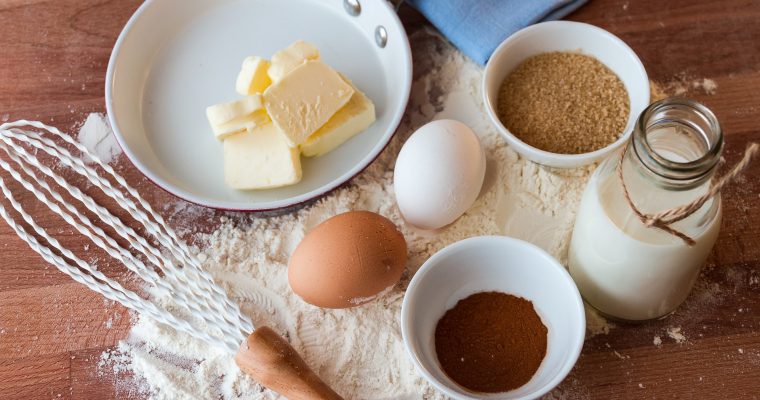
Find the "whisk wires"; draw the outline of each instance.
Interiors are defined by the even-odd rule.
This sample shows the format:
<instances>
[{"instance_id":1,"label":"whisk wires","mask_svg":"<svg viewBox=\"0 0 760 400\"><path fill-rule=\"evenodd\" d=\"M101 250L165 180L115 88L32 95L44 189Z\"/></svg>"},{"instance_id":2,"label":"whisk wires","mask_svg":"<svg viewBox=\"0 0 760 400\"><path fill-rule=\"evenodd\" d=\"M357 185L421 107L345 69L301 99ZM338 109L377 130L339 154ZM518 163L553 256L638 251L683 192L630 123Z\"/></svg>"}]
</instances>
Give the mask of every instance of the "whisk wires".
<instances>
[{"instance_id":1,"label":"whisk wires","mask_svg":"<svg viewBox=\"0 0 760 400\"><path fill-rule=\"evenodd\" d=\"M201 268L201 263L188 247L125 179L83 146L56 128L34 121L21 120L0 125L0 168L50 210L141 279L152 286L159 294L170 295L182 309L179 313L157 307L151 301L140 296L104 274L65 247L45 230L14 196L4 179L0 176L0 190L18 215L14 215L0 202L0 214L16 233L47 261L74 279L107 298L214 345L234 353L244 339L253 329L252 323L226 295L209 274ZM85 179L111 199L141 225L142 235L92 198L41 161L37 155L39 150ZM128 244L139 256L122 246L110 235L97 225L81 210L82 206ZM76 157L66 148L51 140L50 135L76 150L82 156ZM42 242L24 227L18 218L24 221L27 227L47 243ZM66 200L60 190L77 201L76 205ZM105 173L100 173L85 161L89 161ZM146 237L152 240L157 246L152 245Z\"/></svg>"}]
</instances>

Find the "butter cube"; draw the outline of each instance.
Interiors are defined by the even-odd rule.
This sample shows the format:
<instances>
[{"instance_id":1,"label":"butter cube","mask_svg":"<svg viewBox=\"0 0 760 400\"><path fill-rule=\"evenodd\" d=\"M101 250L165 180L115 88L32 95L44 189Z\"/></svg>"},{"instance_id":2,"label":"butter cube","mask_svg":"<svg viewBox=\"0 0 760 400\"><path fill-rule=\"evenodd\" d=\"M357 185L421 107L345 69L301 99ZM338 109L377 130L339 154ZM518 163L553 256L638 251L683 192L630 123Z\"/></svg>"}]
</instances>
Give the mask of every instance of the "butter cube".
<instances>
[{"instance_id":1,"label":"butter cube","mask_svg":"<svg viewBox=\"0 0 760 400\"><path fill-rule=\"evenodd\" d=\"M292 147L298 146L321 127L340 109L350 100L354 93L352 86L344 81L338 73L324 63L316 61L309 61L296 68L284 78L270 86L264 93L265 106L268 113L275 125L282 130Z\"/></svg>"},{"instance_id":2,"label":"butter cube","mask_svg":"<svg viewBox=\"0 0 760 400\"><path fill-rule=\"evenodd\" d=\"M221 140L230 135L244 131L248 129L252 129L269 122L269 117L266 112L262 95L260 94L255 94L243 99L215 105L208 107L206 111L207 117L214 134L217 139Z\"/></svg>"},{"instance_id":3,"label":"butter cube","mask_svg":"<svg viewBox=\"0 0 760 400\"><path fill-rule=\"evenodd\" d=\"M311 44L301 40L299 40L287 47L275 53L272 57L271 65L267 72L273 82L277 82L282 79L294 69L307 61L317 61L321 58L318 49Z\"/></svg>"},{"instance_id":4,"label":"butter cube","mask_svg":"<svg viewBox=\"0 0 760 400\"><path fill-rule=\"evenodd\" d=\"M329 121L308 138L300 147L303 155L311 157L323 155L331 151L372 124L376 119L374 103L363 93L353 86L354 93L349 102L328 120ZM351 83L344 78L349 84Z\"/></svg>"},{"instance_id":5,"label":"butter cube","mask_svg":"<svg viewBox=\"0 0 760 400\"><path fill-rule=\"evenodd\" d=\"M262 93L271 83L268 73L270 62L259 57L251 56L244 60L236 81L236 91L243 96L253 95L255 93Z\"/></svg>"},{"instance_id":6,"label":"butter cube","mask_svg":"<svg viewBox=\"0 0 760 400\"><path fill-rule=\"evenodd\" d=\"M298 150L290 146L282 133L274 124L269 123L228 137L223 142L225 181L228 186L240 190L274 188L294 184L300 181L302 176L300 157Z\"/></svg>"}]
</instances>

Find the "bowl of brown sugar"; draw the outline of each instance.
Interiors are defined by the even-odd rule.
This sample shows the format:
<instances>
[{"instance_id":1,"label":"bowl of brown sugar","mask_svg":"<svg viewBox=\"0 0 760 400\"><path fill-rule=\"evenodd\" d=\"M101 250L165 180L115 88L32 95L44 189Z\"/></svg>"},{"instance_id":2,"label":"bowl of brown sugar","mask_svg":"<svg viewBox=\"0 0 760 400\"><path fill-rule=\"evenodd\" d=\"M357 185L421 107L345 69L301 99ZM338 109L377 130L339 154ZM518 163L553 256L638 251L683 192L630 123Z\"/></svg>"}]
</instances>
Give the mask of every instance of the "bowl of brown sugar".
<instances>
[{"instance_id":1,"label":"bowl of brown sugar","mask_svg":"<svg viewBox=\"0 0 760 400\"><path fill-rule=\"evenodd\" d=\"M492 121L510 146L524 157L538 163L552 167L569 168L586 165L604 158L617 149L629 139L638 115L649 103L650 97L648 76L639 58L623 41L605 30L588 24L568 21L553 21L534 25L517 32L504 41L494 52L485 69L482 89L486 108Z\"/></svg>"},{"instance_id":2,"label":"bowl of brown sugar","mask_svg":"<svg viewBox=\"0 0 760 400\"><path fill-rule=\"evenodd\" d=\"M448 246L431 257L414 276L407 289L401 312L401 327L405 346L418 371L440 391L451 398L464 400L483 399L533 399L547 393L564 379L573 367L580 353L585 335L585 317L582 299L573 281L562 265L540 248L524 241L502 236L484 236L466 239Z\"/></svg>"}]
</instances>

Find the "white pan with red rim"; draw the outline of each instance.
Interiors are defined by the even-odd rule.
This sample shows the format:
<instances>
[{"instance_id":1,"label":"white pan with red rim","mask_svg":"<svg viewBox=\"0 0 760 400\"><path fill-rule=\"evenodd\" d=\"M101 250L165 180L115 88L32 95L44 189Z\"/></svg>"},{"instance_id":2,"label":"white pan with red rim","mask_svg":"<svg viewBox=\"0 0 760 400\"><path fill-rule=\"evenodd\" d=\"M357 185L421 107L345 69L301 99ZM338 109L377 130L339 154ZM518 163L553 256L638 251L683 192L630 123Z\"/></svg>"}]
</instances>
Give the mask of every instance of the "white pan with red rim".
<instances>
[{"instance_id":1,"label":"white pan with red rim","mask_svg":"<svg viewBox=\"0 0 760 400\"><path fill-rule=\"evenodd\" d=\"M212 208L245 211L261 211L288 208L320 197L356 176L375 159L390 141L401 119L409 97L412 77L411 53L407 37L392 5L384 0L147 0L133 15L118 38L109 63L106 81L106 106L116 138L130 160L146 177L165 190L188 201ZM214 138L205 116L206 106L240 98L233 88L242 60L248 55L268 57L300 38L319 47L323 60L348 77L376 103L377 122L332 152L319 158L303 158L303 180L296 185L275 189L252 191L233 190L224 184L222 145Z\"/></svg>"}]
</instances>

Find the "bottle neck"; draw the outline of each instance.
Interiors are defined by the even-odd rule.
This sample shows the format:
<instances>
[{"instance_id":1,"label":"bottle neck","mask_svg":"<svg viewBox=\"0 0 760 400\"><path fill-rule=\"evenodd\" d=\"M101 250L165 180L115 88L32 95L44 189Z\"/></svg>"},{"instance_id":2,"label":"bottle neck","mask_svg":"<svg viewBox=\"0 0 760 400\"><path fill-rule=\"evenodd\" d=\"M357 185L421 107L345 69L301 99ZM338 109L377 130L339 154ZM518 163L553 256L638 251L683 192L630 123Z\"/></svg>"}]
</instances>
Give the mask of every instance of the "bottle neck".
<instances>
[{"instance_id":1,"label":"bottle neck","mask_svg":"<svg viewBox=\"0 0 760 400\"><path fill-rule=\"evenodd\" d=\"M654 103L645 109L640 116L634 129L631 145L627 157L630 162L638 166L639 171L664 189L671 190L689 190L700 186L711 178L720 160L723 147L723 135L717 119L711 111L700 103L680 98L669 98Z\"/></svg>"}]
</instances>

